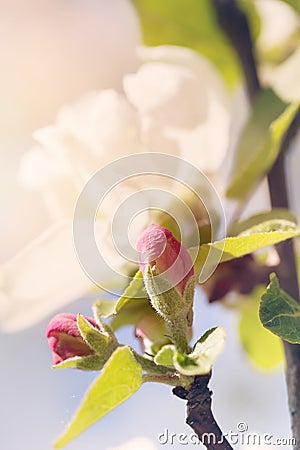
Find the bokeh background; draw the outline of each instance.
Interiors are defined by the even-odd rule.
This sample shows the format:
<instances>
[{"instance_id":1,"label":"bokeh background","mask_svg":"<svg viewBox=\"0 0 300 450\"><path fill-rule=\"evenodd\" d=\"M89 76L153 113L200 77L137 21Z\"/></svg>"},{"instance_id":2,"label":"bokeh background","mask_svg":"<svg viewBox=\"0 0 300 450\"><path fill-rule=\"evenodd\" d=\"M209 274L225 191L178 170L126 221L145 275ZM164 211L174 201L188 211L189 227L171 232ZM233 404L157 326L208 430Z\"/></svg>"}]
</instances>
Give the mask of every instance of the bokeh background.
<instances>
[{"instance_id":1,"label":"bokeh background","mask_svg":"<svg viewBox=\"0 0 300 450\"><path fill-rule=\"evenodd\" d=\"M0 162L1 172L0 185L1 215L0 224L1 262L8 260L32 237L47 226L49 218L38 193L21 189L17 179L20 159L32 144L32 133L35 129L52 122L59 107L74 100L87 91L109 87L121 89L122 74L134 71L138 65L134 50L141 39L137 17L131 3L125 0L26 0L0 0L0 52L2 69L0 75ZM55 439L63 430L95 374L76 371L55 371L51 369L51 357L44 334L49 317L26 330L10 334L1 333L1 380L0 447L6 450L50 450ZM236 431L238 422L248 423L248 432L269 433L279 438L291 436L283 371L279 370L265 373L254 368L242 350L237 335L237 318L234 312L217 304L208 306L203 294L199 289L195 300L196 324L196 335L217 324L223 325L228 333L226 348L216 364L211 385L214 392L214 411L224 430ZM149 437L148 449L165 448L180 449L183 445L159 445L156 437L166 429L173 433L191 433L185 423L185 403L171 395L169 386L144 385L131 399L101 420L68 446L70 450L103 450L115 448L138 436ZM93 297L76 300L67 310L89 315ZM135 346L131 330L125 329L120 332L121 339ZM300 208L300 202L294 203L296 213ZM257 209L262 198L256 197ZM294 179L298 175L295 168ZM294 160L292 167L297 167Z\"/></svg>"}]
</instances>

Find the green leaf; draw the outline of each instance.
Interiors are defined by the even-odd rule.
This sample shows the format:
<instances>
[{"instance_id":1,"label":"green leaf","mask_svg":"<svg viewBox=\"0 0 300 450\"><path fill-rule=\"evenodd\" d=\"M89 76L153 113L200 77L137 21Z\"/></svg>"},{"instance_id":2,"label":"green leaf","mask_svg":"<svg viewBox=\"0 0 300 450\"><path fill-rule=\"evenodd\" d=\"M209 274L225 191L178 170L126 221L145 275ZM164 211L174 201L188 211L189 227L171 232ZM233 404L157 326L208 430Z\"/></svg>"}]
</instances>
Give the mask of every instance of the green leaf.
<instances>
[{"instance_id":1,"label":"green leaf","mask_svg":"<svg viewBox=\"0 0 300 450\"><path fill-rule=\"evenodd\" d=\"M150 304L148 299L130 299L119 311L113 318L111 322L111 328L115 331L120 328L127 325L134 325L144 316L148 313L152 313L150 312L154 310Z\"/></svg>"},{"instance_id":2,"label":"green leaf","mask_svg":"<svg viewBox=\"0 0 300 450\"><path fill-rule=\"evenodd\" d=\"M109 360L105 365L102 373L95 381L89 389L76 414L65 432L58 440L55 445L55 448L60 449L113 409L126 400L135 392L138 390L142 383L142 371L141 367L136 361L129 347L119 347L113 354Z\"/></svg>"},{"instance_id":3,"label":"green leaf","mask_svg":"<svg viewBox=\"0 0 300 450\"><path fill-rule=\"evenodd\" d=\"M262 296L259 313L261 321L264 327L282 339L291 343L296 344L300 344L300 306L298 302L291 297L284 291L280 288L278 279L274 273L270 278L270 284L268 285L266 293Z\"/></svg>"},{"instance_id":4,"label":"green leaf","mask_svg":"<svg viewBox=\"0 0 300 450\"><path fill-rule=\"evenodd\" d=\"M265 222L273 220L277 221L280 220L285 220L297 224L298 220L289 210L282 208L274 208L270 211L267 211L256 214L243 221L237 221L233 222L228 233L231 236L235 236L240 234L246 230L254 226L259 225Z\"/></svg>"},{"instance_id":5,"label":"green leaf","mask_svg":"<svg viewBox=\"0 0 300 450\"><path fill-rule=\"evenodd\" d=\"M297 110L298 104L293 104L287 107L286 103L279 99L271 89L267 89L262 91L256 99L250 119L241 137L231 182L227 189L226 195L230 198L243 199L248 196L251 191L266 173L270 170L278 155L281 141L292 120Z\"/></svg>"},{"instance_id":6,"label":"green leaf","mask_svg":"<svg viewBox=\"0 0 300 450\"><path fill-rule=\"evenodd\" d=\"M261 234L277 232L292 232L296 231L300 232L297 228L297 224L295 222L291 222L287 220L281 219L277 219L279 220L268 220L257 225L255 225L243 231L238 237L251 234L255 234L259 233Z\"/></svg>"},{"instance_id":7,"label":"green leaf","mask_svg":"<svg viewBox=\"0 0 300 450\"><path fill-rule=\"evenodd\" d=\"M135 324L139 319L152 310L144 284L142 273L139 269L122 295L118 300L107 300L99 299L94 303L93 308L95 316L99 319L112 317L111 326L112 330L116 330L123 326L128 325Z\"/></svg>"},{"instance_id":8,"label":"green leaf","mask_svg":"<svg viewBox=\"0 0 300 450\"><path fill-rule=\"evenodd\" d=\"M112 321L111 324L112 329L115 330L125 325L134 324L145 314L152 309L148 299L148 295L145 288L144 283L142 272L139 269L128 286L125 290L123 294L118 301L115 307L115 316Z\"/></svg>"},{"instance_id":9,"label":"green leaf","mask_svg":"<svg viewBox=\"0 0 300 450\"><path fill-rule=\"evenodd\" d=\"M123 294L118 301L115 309L116 313L122 308L132 299L143 299L148 298L148 297L144 284L143 276L141 270L138 270L134 277L127 288L125 290Z\"/></svg>"},{"instance_id":10,"label":"green leaf","mask_svg":"<svg viewBox=\"0 0 300 450\"><path fill-rule=\"evenodd\" d=\"M93 307L94 315L100 319L103 318L108 318L113 316L116 312L116 304L117 306L119 300L114 300L98 299L94 302Z\"/></svg>"},{"instance_id":11,"label":"green leaf","mask_svg":"<svg viewBox=\"0 0 300 450\"><path fill-rule=\"evenodd\" d=\"M145 44L150 46L165 45L177 45L191 48L199 52L210 59L220 71L229 85L234 86L241 77L241 71L237 57L227 38L222 31L217 22L211 0L162 0L133 0L138 12L141 22L143 40Z\"/></svg>"},{"instance_id":12,"label":"green leaf","mask_svg":"<svg viewBox=\"0 0 300 450\"><path fill-rule=\"evenodd\" d=\"M51 366L56 369L74 368L84 370L100 370L104 367L103 366L106 361L106 359L105 359L99 355L89 355L91 356L79 357L73 357L65 360L58 364Z\"/></svg>"},{"instance_id":13,"label":"green leaf","mask_svg":"<svg viewBox=\"0 0 300 450\"><path fill-rule=\"evenodd\" d=\"M216 327L214 327L210 329L205 332L198 340L195 344L193 348L194 351L195 349L197 344L200 343L204 342L209 336L211 334L218 328Z\"/></svg>"},{"instance_id":14,"label":"green leaf","mask_svg":"<svg viewBox=\"0 0 300 450\"><path fill-rule=\"evenodd\" d=\"M82 315L78 314L77 319L77 324L82 337L87 343L91 348L101 355L106 348L110 342L110 337L107 333L101 332L91 325Z\"/></svg>"},{"instance_id":15,"label":"green leaf","mask_svg":"<svg viewBox=\"0 0 300 450\"><path fill-rule=\"evenodd\" d=\"M184 354L178 351L174 345L166 345L159 351L155 358L156 363L170 367L174 366L177 371L184 375L191 376L206 374L210 372L213 363L224 348L225 336L225 330L221 327L216 327L207 331L196 343L192 352L188 354Z\"/></svg>"},{"instance_id":16,"label":"green leaf","mask_svg":"<svg viewBox=\"0 0 300 450\"><path fill-rule=\"evenodd\" d=\"M174 367L173 359L174 355L175 349L174 345L169 344L164 346L159 350L154 359L155 364L163 365L169 367Z\"/></svg>"},{"instance_id":17,"label":"green leaf","mask_svg":"<svg viewBox=\"0 0 300 450\"><path fill-rule=\"evenodd\" d=\"M207 331L197 342L194 347L193 351L189 355L189 357L195 359L196 364L198 368L197 374L203 374L208 373L211 369L213 363L223 350L225 341L226 333L223 327L215 327ZM189 374L186 367L185 374L187 375ZM190 373L192 375L194 371L192 367Z\"/></svg>"},{"instance_id":18,"label":"green leaf","mask_svg":"<svg viewBox=\"0 0 300 450\"><path fill-rule=\"evenodd\" d=\"M238 236L225 238L224 240L188 249L194 262L195 273L200 273L200 283L204 277L203 272L208 273L215 265L216 261L223 262L249 254L264 247L276 244L280 242L300 235L300 230L296 228L295 223L282 220L276 221L268 221L245 231L244 233ZM214 250L214 257L208 264L207 261L210 250Z\"/></svg>"},{"instance_id":19,"label":"green leaf","mask_svg":"<svg viewBox=\"0 0 300 450\"><path fill-rule=\"evenodd\" d=\"M242 298L241 303L242 307L239 325L239 334L241 342L246 353L254 365L262 369L271 369L273 368L283 361L283 352L281 340L276 336L268 332L262 325L259 318L259 306L261 295L266 290L262 287L258 287L250 296Z\"/></svg>"}]
</instances>

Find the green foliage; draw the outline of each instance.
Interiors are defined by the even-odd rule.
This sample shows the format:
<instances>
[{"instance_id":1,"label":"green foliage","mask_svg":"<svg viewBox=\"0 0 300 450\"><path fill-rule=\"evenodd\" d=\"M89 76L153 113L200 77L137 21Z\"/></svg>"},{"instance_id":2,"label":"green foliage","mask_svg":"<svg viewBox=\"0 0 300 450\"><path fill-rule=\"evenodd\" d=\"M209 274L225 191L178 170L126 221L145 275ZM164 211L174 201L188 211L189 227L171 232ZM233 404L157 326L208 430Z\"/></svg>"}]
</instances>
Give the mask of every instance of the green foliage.
<instances>
[{"instance_id":1,"label":"green foliage","mask_svg":"<svg viewBox=\"0 0 300 450\"><path fill-rule=\"evenodd\" d=\"M232 223L228 232L229 236L236 236L249 229L264 222L283 220L291 222L297 223L297 219L289 210L282 208L274 208L270 211L267 211L256 214L243 221L236 221Z\"/></svg>"},{"instance_id":2,"label":"green foliage","mask_svg":"<svg viewBox=\"0 0 300 450\"><path fill-rule=\"evenodd\" d=\"M124 326L128 325L132 325L136 324L139 320L149 312L150 313L153 309L148 299L143 299L133 298L124 305L113 318L110 325L113 330L116 330Z\"/></svg>"},{"instance_id":3,"label":"green foliage","mask_svg":"<svg viewBox=\"0 0 300 450\"><path fill-rule=\"evenodd\" d=\"M104 348L109 344L110 338L108 334L102 333L90 324L82 315L78 314L77 320L77 324L81 334L83 338L91 348L100 354L102 353Z\"/></svg>"},{"instance_id":4,"label":"green foliage","mask_svg":"<svg viewBox=\"0 0 300 450\"><path fill-rule=\"evenodd\" d=\"M78 325L83 338L99 354L86 357L71 358L54 367L61 368L73 367L82 369L97 370L103 369L101 374L89 389L75 416L64 434L56 443L56 448L61 448L106 414L132 395L142 385L142 370L146 371L145 378L149 374L156 374L155 380L159 382L159 377L170 373L169 383L172 384L173 371L177 371L177 382L185 384L183 378L209 373L213 363L223 349L225 337L225 331L221 326L207 332L198 340L191 351L187 344L187 350L175 341L177 346L170 344L164 345L157 353L154 360L148 360L137 354L128 347L119 347L114 351L117 342L113 340L113 335L108 325L102 323L102 317L113 317L115 321L118 316L122 317L119 327L127 320L134 320L146 313L148 308L153 312L144 287L144 281L139 270L120 299L109 304L104 300L98 300L94 306L94 311L99 324L103 326L105 331L100 332L86 321L82 316L78 315ZM210 244L205 244L196 249L190 249L198 253L195 269L200 271L211 248L215 250L221 254L221 262L245 255L265 246L274 244L286 239L300 235L294 223L283 220L269 220L244 231L241 235ZM275 322L278 317L265 321L264 326L283 337L296 342L295 332L299 334L298 338L300 343L300 325L291 331L292 322L300 318L300 306L293 300L289 298L289 302L293 302L293 316L287 316L286 311L281 314L279 324ZM241 334L246 347L255 358L261 362L262 354L256 341L251 347L243 332L244 326L253 326L253 320L249 322L250 314L241 321ZM268 293L263 296L263 300L269 300L270 294L274 294L274 288L269 288ZM103 349L108 343L113 344L109 354L104 354ZM282 318L290 321L285 329L281 322ZM266 316L262 305L260 310L261 318ZM257 336L262 336L261 332L256 326ZM285 300L288 296L280 291ZM264 361L265 366L272 363ZM134 319L130 316L132 311ZM141 360L144 364L142 369Z\"/></svg>"},{"instance_id":5,"label":"green foliage","mask_svg":"<svg viewBox=\"0 0 300 450\"><path fill-rule=\"evenodd\" d=\"M234 51L223 33L217 23L211 0L166 0L162 1L158 0L133 0L138 12L140 18L144 43L151 46L164 45L177 45L189 47L199 52L210 59L221 72L229 85L233 85L239 80L241 75L238 61ZM254 16L253 9L252 14L253 22L258 22L258 15Z\"/></svg>"},{"instance_id":6,"label":"green foliage","mask_svg":"<svg viewBox=\"0 0 300 450\"><path fill-rule=\"evenodd\" d=\"M300 235L300 230L296 228L295 223L282 220L276 221L268 221L247 230L240 235L235 237L228 237L221 241L217 241L210 244L205 244L196 248L192 248L189 250L192 257L195 261L194 265L196 274L202 271L207 259L210 250L213 249L216 256L216 260L223 262L249 254L264 247L276 244L280 242Z\"/></svg>"},{"instance_id":7,"label":"green foliage","mask_svg":"<svg viewBox=\"0 0 300 450\"><path fill-rule=\"evenodd\" d=\"M80 357L79 356L75 357L69 358L65 360L60 363L53 366L53 368L58 369L72 368L84 370L100 370L104 367L103 366L106 361L102 356L98 355L88 355L90 356Z\"/></svg>"},{"instance_id":8,"label":"green foliage","mask_svg":"<svg viewBox=\"0 0 300 450\"><path fill-rule=\"evenodd\" d=\"M206 339L213 333L214 333L217 328L218 327L214 327L210 329L205 332L198 340L195 344L193 348L194 351L195 349L197 345L197 344L205 342Z\"/></svg>"},{"instance_id":9,"label":"green foliage","mask_svg":"<svg viewBox=\"0 0 300 450\"><path fill-rule=\"evenodd\" d=\"M190 376L201 375L209 373L213 363L223 349L225 338L225 330L221 327L216 327L204 334L196 343L192 352L188 354L184 354L177 349L174 345L166 345L158 352L155 358L156 363L171 367L173 366L177 371L183 375Z\"/></svg>"},{"instance_id":10,"label":"green foliage","mask_svg":"<svg viewBox=\"0 0 300 450\"><path fill-rule=\"evenodd\" d=\"M290 124L293 119L298 107L298 103L292 104L288 106L281 100L276 95L270 88L262 91L256 99L250 119L242 134L236 158L231 181L226 194L230 198L235 198L241 200L245 199L265 174L267 174L277 158L280 149L280 145L283 137Z\"/></svg>"},{"instance_id":11,"label":"green foliage","mask_svg":"<svg viewBox=\"0 0 300 450\"><path fill-rule=\"evenodd\" d=\"M114 300L98 299L94 302L93 307L93 309L94 315L96 319L100 320L100 324L102 318L107 318L111 317L115 314L117 305L119 300Z\"/></svg>"},{"instance_id":12,"label":"green foliage","mask_svg":"<svg viewBox=\"0 0 300 450\"><path fill-rule=\"evenodd\" d=\"M144 283L141 271L139 269L122 295L118 300L108 300L98 299L93 305L95 316L99 318L112 318L111 325L112 330L116 330L125 325L135 324L138 320L152 310L151 306L148 299L148 295L145 289Z\"/></svg>"},{"instance_id":13,"label":"green foliage","mask_svg":"<svg viewBox=\"0 0 300 450\"><path fill-rule=\"evenodd\" d=\"M119 347L113 354L109 360L105 365L101 374L95 381L89 389L78 410L65 432L58 440L55 445L55 448L59 449L63 447L110 411L129 398L132 394L138 390L142 383L142 371L141 367L136 361L129 347Z\"/></svg>"},{"instance_id":14,"label":"green foliage","mask_svg":"<svg viewBox=\"0 0 300 450\"><path fill-rule=\"evenodd\" d=\"M170 344L167 344L160 349L154 359L154 360L156 364L165 366L170 367L174 367L173 359L174 355L174 345Z\"/></svg>"},{"instance_id":15,"label":"green foliage","mask_svg":"<svg viewBox=\"0 0 300 450\"><path fill-rule=\"evenodd\" d=\"M292 231L300 232L300 231L297 227L295 222L291 222L287 220L281 219L277 219L275 220L269 220L262 222L259 224L253 226L243 231L239 236L243 236L244 235L261 233L261 234L277 232L294 232Z\"/></svg>"},{"instance_id":16,"label":"green foliage","mask_svg":"<svg viewBox=\"0 0 300 450\"><path fill-rule=\"evenodd\" d=\"M261 296L264 291L264 287L257 287L254 291L248 298L244 297L241 300L241 313L239 325L239 334L241 342L246 353L254 365L262 369L271 369L277 366L281 362L283 361L283 354L282 343L278 337L268 332L262 325L259 318L259 304Z\"/></svg>"},{"instance_id":17,"label":"green foliage","mask_svg":"<svg viewBox=\"0 0 300 450\"><path fill-rule=\"evenodd\" d=\"M148 297L144 284L142 272L139 269L134 276L134 277L118 301L116 305L116 312L117 312L126 305L126 303L135 298L140 299L144 299Z\"/></svg>"},{"instance_id":18,"label":"green foliage","mask_svg":"<svg viewBox=\"0 0 300 450\"><path fill-rule=\"evenodd\" d=\"M193 248L189 250L194 261L195 273L197 274L202 273L204 267L209 271L207 259L211 250L215 251L215 257L213 263L216 261L223 262L249 254L264 247L276 244L287 239L299 236L300 232L296 227L294 222L283 220L268 220L252 227L246 230L242 234L235 237L229 237L223 240ZM95 313L100 317L112 317L111 327L114 331L125 325L135 324L144 316L153 311L145 289L141 272L139 270L119 300L113 301L97 300L94 306ZM262 217L273 217L272 212L271 215L263 215L252 221L252 219L244 223L243 228L251 223L256 223ZM280 210L276 212L277 218L282 212L282 217L287 216L285 211Z\"/></svg>"},{"instance_id":19,"label":"green foliage","mask_svg":"<svg viewBox=\"0 0 300 450\"><path fill-rule=\"evenodd\" d=\"M264 327L284 340L294 344L300 344L300 305L284 291L280 288L278 278L273 274L269 285L268 285L266 293L262 296L259 313L261 321Z\"/></svg>"}]
</instances>

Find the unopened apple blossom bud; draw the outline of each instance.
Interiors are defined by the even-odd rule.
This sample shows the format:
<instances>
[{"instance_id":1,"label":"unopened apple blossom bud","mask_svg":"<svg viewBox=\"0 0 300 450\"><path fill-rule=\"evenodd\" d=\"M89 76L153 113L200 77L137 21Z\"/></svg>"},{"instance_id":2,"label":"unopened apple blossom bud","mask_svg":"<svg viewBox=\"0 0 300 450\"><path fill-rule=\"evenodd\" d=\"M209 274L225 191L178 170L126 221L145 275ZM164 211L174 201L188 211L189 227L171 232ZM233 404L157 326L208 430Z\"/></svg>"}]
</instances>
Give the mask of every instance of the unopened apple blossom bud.
<instances>
[{"instance_id":1,"label":"unopened apple blossom bud","mask_svg":"<svg viewBox=\"0 0 300 450\"><path fill-rule=\"evenodd\" d=\"M52 352L53 364L56 365L67 359L77 356L85 356L94 355L95 351L86 343L82 337L77 324L77 316L74 314L62 313L55 316L49 323L46 330L46 336L48 340L48 344ZM92 318L86 317L84 318L95 328L100 330L95 321Z\"/></svg>"},{"instance_id":2,"label":"unopened apple blossom bud","mask_svg":"<svg viewBox=\"0 0 300 450\"><path fill-rule=\"evenodd\" d=\"M187 284L194 274L193 262L188 252L182 244L176 240L170 231L164 227L152 224L144 232L139 239L137 245L140 267L144 277L148 269L147 266L151 268L155 267L156 272L164 278L172 287L176 287L180 294L183 295Z\"/></svg>"},{"instance_id":3,"label":"unopened apple blossom bud","mask_svg":"<svg viewBox=\"0 0 300 450\"><path fill-rule=\"evenodd\" d=\"M161 315L166 322L169 335L178 348L184 351L188 351L188 346L187 342L191 335L190 331L192 323L192 311L194 291L194 272L192 260L188 252L174 237L170 231L163 227L155 225L151 225L145 231L140 238L137 245L140 267L143 274L144 283L152 305L159 315Z\"/></svg>"}]
</instances>

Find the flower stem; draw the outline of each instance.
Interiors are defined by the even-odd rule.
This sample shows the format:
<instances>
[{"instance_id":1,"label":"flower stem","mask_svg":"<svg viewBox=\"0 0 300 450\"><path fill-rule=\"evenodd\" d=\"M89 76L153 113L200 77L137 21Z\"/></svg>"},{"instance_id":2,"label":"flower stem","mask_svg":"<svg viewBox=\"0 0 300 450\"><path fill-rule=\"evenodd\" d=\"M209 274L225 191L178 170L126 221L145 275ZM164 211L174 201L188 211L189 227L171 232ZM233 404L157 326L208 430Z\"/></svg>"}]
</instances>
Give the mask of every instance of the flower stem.
<instances>
[{"instance_id":1,"label":"flower stem","mask_svg":"<svg viewBox=\"0 0 300 450\"><path fill-rule=\"evenodd\" d=\"M191 352L191 348L190 348L187 340L188 328L187 320L185 315L178 317L171 321L166 322L166 326L168 333L177 349L182 353L187 354Z\"/></svg>"},{"instance_id":2,"label":"flower stem","mask_svg":"<svg viewBox=\"0 0 300 450\"><path fill-rule=\"evenodd\" d=\"M178 386L181 384L181 380L179 375L174 373L170 373L168 374L160 374L162 375L156 374L144 374L143 377L143 382L154 382L161 383L173 386Z\"/></svg>"},{"instance_id":3,"label":"flower stem","mask_svg":"<svg viewBox=\"0 0 300 450\"><path fill-rule=\"evenodd\" d=\"M144 357L132 349L134 356L139 364L141 365L142 369L152 375L173 375L175 372L175 370L171 368L157 364L153 361Z\"/></svg>"}]
</instances>

